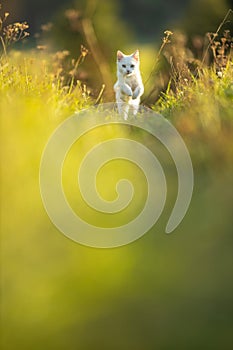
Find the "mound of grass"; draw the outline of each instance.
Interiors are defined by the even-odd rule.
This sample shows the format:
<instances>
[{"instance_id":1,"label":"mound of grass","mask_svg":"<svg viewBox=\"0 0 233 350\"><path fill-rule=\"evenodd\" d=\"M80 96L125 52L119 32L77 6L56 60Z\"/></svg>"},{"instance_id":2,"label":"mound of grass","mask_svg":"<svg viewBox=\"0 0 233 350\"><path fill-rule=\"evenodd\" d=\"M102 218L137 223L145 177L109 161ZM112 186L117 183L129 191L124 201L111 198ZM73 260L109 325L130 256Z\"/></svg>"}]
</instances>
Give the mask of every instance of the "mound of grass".
<instances>
[{"instance_id":1,"label":"mound of grass","mask_svg":"<svg viewBox=\"0 0 233 350\"><path fill-rule=\"evenodd\" d=\"M12 52L6 57L2 57L0 71L1 141L2 170L1 235L1 254L3 291L1 295L3 307L1 327L3 331L2 349L97 349L187 349L231 349L232 339L232 317L230 307L232 300L232 233L232 178L231 174L232 140L233 67L230 60L224 69L221 77L217 76L214 68L199 69L199 77L192 74L174 79L152 108L173 122L184 138L192 156L195 178L193 198L188 212L181 224L172 235L164 235L164 229L176 197L177 181L175 169L167 168L166 177L170 193L161 219L142 239L120 249L98 250L82 246L64 237L50 221L42 204L39 186L39 169L42 152L50 135L59 124L75 112L92 105L96 102L84 83L66 74L60 64L66 53L59 53L59 61L41 52ZM77 184L76 162L95 142L94 131L85 141L80 143L66 160L68 166L64 173L65 190L72 208L78 212L83 210L86 219L93 223L93 215L82 204L75 191ZM103 196L108 195L110 200L114 198L116 178L125 176L126 165L117 163L113 169L109 163L103 170L101 188ZM141 209L147 194L145 180L129 163L127 173L134 181L139 190L138 203ZM115 138L114 130L100 132L97 139L104 140L107 132ZM141 134L130 130L130 137L140 140ZM114 223L110 213L109 222ZM129 136L127 130L123 135ZM145 144L147 139L143 133Z\"/></svg>"},{"instance_id":2,"label":"mound of grass","mask_svg":"<svg viewBox=\"0 0 233 350\"><path fill-rule=\"evenodd\" d=\"M220 164L225 162L230 164L233 154L232 140L233 126L233 111L232 107L233 103L233 64L230 60L220 79L213 68L206 68L199 72L198 79L193 76L189 79L185 78L177 84L175 91L171 90L169 85L166 92L161 94L160 98L153 107L157 111L173 122L185 139L190 148L191 152L197 161L204 161L213 160Z\"/></svg>"}]
</instances>

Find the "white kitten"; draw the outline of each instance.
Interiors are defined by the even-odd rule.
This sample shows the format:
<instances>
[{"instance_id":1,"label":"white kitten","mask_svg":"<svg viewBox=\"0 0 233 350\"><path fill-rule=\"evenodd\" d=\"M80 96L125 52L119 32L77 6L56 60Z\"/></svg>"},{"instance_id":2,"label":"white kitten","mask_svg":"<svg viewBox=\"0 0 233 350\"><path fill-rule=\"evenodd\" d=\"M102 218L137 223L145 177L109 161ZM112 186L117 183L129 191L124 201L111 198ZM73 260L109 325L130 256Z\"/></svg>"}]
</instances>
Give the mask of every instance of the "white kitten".
<instances>
[{"instance_id":1,"label":"white kitten","mask_svg":"<svg viewBox=\"0 0 233 350\"><path fill-rule=\"evenodd\" d=\"M121 51L117 51L117 76L118 80L114 86L114 88L116 95L116 100L118 107L119 114L123 115L124 119L127 120L129 110L132 109L134 115L136 115L138 111L140 102L140 98L144 91L144 87L142 81L140 73L139 64L139 51L137 50L131 55L124 55Z\"/></svg>"}]
</instances>

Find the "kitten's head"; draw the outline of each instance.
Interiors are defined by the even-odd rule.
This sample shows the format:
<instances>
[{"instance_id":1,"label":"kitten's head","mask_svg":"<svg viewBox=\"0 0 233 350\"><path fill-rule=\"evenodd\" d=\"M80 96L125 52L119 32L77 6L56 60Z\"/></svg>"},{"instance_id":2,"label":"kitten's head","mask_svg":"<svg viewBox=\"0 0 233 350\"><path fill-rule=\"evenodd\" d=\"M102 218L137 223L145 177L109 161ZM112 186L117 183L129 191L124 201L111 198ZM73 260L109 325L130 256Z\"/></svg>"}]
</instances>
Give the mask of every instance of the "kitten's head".
<instances>
[{"instance_id":1,"label":"kitten's head","mask_svg":"<svg viewBox=\"0 0 233 350\"><path fill-rule=\"evenodd\" d=\"M133 54L129 55L126 55L122 53L122 52L118 50L117 53L117 61L118 71L125 76L130 76L134 74L138 70L139 66L139 52L137 49Z\"/></svg>"}]
</instances>

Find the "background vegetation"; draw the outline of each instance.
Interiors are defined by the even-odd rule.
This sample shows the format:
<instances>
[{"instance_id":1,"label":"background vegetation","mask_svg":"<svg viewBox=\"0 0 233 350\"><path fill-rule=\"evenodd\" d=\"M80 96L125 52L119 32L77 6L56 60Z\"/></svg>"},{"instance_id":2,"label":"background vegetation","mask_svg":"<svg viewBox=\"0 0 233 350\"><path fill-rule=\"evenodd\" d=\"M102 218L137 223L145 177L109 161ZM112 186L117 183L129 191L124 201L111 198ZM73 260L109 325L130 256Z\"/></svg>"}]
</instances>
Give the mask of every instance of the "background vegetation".
<instances>
[{"instance_id":1,"label":"background vegetation","mask_svg":"<svg viewBox=\"0 0 233 350\"><path fill-rule=\"evenodd\" d=\"M12 7L9 16L2 10L0 83L2 184L1 217L1 305L2 349L48 349L159 350L192 349L227 350L232 348L232 200L232 157L233 153L232 138L233 66L231 52L232 39L229 31L232 26L232 13L228 11L228 1L203 1L197 6L191 1L177 2L177 10L173 19L173 2L151 1L118 2L112 1L60 3L64 8L55 7L55 1L35 3L23 2L7 2ZM64 169L64 184L68 198L77 212L83 212L92 223L93 218L78 198L73 168L96 141L121 136L141 141L158 154L167 178L169 194L164 212L156 225L138 241L117 249L101 250L84 247L69 240L59 233L49 220L41 202L38 177L41 154L50 135L59 124L73 113L97 103L111 100L112 84L115 78L115 51L119 48L130 52L137 47L141 49L141 68L146 89L143 103L161 113L177 127L189 148L194 168L195 184L192 202L184 220L172 235L164 235L164 229L176 197L177 185L176 170L165 151L160 149L153 139L136 129L120 128L101 129L86 135L80 144L75 145ZM145 179L133 165L118 162L105 169L98 185L108 199L114 197L112 174L116 177L125 174L141 192L134 205L132 213L143 205L145 190ZM41 18L49 21L37 37L33 38L42 22ZM17 14L20 21L8 28ZM102 218L103 226L110 218L106 216ZM86 29L94 29L94 34L88 35Z\"/></svg>"}]
</instances>

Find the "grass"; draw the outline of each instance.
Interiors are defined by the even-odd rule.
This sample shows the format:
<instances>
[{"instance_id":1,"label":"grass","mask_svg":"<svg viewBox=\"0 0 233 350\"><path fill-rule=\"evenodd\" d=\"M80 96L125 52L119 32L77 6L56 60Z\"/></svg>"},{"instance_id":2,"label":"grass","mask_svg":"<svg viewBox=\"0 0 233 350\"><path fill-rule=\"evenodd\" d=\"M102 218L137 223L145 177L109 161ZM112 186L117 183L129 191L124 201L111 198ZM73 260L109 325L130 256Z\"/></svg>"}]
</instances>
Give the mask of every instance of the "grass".
<instances>
[{"instance_id":1,"label":"grass","mask_svg":"<svg viewBox=\"0 0 233 350\"><path fill-rule=\"evenodd\" d=\"M171 79L166 91L161 93L159 98L151 107L157 112L162 114L167 118L172 121L188 142L195 142L199 146L205 148L206 144L216 156L216 161L220 158L230 163L232 156L232 149L230 138L232 131L232 111L233 89L232 77L233 73L233 63L229 61L222 77L218 77L213 67L207 67L199 71L198 78L191 74L188 78L180 76L176 81ZM23 113L33 119L43 110L43 119L46 125L46 120L52 120L57 124L73 113L94 104L97 100L91 96L91 91L79 80L76 85L71 78L70 84L64 83L64 76L59 73L57 63L52 57L40 52L25 53L17 51L13 51L8 59L2 61L0 80L1 101L3 113L7 110L8 118L12 112ZM21 105L20 110L15 106ZM198 160L198 154L194 155ZM98 101L102 98L98 96ZM204 140L208 140L208 145Z\"/></svg>"},{"instance_id":2,"label":"grass","mask_svg":"<svg viewBox=\"0 0 233 350\"><path fill-rule=\"evenodd\" d=\"M158 223L141 239L130 245L118 249L106 250L93 249L76 244L59 233L49 220L41 202L38 177L41 156L45 145L52 132L60 123L75 112L93 105L97 101L82 82L67 84L52 57L40 51L24 52L13 51L1 60L0 81L2 180L2 200L1 204L2 222L1 253L2 271L2 306L1 327L3 331L2 346L3 350L24 349L45 350L82 349L132 349L136 350L147 349L193 349L230 350L232 340L232 280L231 276L232 254L232 140L233 67L230 60L224 69L222 78L217 77L214 67L201 69L198 76L173 75L167 89L151 107L173 122L184 138L193 160L195 179L193 198L187 215L173 235L164 235L165 226L176 196L176 172L174 166L165 168L170 193L164 211ZM77 199L77 194L74 189L73 160L79 160L96 139L103 140L119 136L141 140L156 152L158 145L152 144L149 136L123 128L117 130L111 129L97 130L95 134L86 135L80 146L73 149L73 155L67 158L68 167L65 171L65 186L74 209L81 212L91 221L93 217ZM143 176L134 168L121 162L107 167L100 184L101 193L112 199L114 195L113 182L125 172L141 192L137 199L140 208L144 199L145 186Z\"/></svg>"},{"instance_id":3,"label":"grass","mask_svg":"<svg viewBox=\"0 0 233 350\"><path fill-rule=\"evenodd\" d=\"M231 137L233 129L232 107L233 97L233 84L232 80L233 72L233 63L229 62L221 79L216 74L213 68L206 68L200 72L198 79L192 76L192 80L189 81L185 78L177 84L175 93L168 88L166 92L161 94L160 98L155 104L154 109L162 114L174 123L185 139L189 143L195 144L196 149L191 151L197 161L201 159L200 147L205 154L204 161L207 162L212 160L218 162L228 163L230 165L232 157L232 149Z\"/></svg>"}]
</instances>

